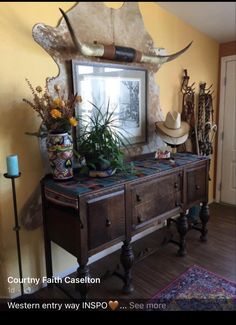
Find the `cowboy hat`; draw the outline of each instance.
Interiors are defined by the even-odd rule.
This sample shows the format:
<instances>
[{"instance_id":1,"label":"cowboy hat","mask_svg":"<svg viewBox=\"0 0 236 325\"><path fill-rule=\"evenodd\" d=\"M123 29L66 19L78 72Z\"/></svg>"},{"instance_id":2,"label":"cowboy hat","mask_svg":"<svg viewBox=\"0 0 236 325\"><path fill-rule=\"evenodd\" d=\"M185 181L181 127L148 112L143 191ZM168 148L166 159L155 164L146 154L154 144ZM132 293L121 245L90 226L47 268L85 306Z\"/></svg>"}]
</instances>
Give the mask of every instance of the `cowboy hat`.
<instances>
[{"instance_id":1,"label":"cowboy hat","mask_svg":"<svg viewBox=\"0 0 236 325\"><path fill-rule=\"evenodd\" d=\"M165 121L160 121L155 123L156 129L158 132L159 130L160 135L165 142L169 144L178 145L183 143L187 140L190 127L188 123L183 121L181 121L181 117L179 112L173 111L175 112L168 112Z\"/></svg>"},{"instance_id":2,"label":"cowboy hat","mask_svg":"<svg viewBox=\"0 0 236 325\"><path fill-rule=\"evenodd\" d=\"M165 134L171 137L177 138L186 135L189 131L190 127L188 123L186 122L181 121L180 113L175 111L173 112L168 112L166 117L165 121L160 121L155 123L157 129L158 129Z\"/></svg>"},{"instance_id":3,"label":"cowboy hat","mask_svg":"<svg viewBox=\"0 0 236 325\"><path fill-rule=\"evenodd\" d=\"M180 137L171 137L167 135L160 131L159 130L159 134L164 142L169 145L172 146L174 145L175 146L182 144L188 139L188 133L187 133L184 135Z\"/></svg>"}]
</instances>

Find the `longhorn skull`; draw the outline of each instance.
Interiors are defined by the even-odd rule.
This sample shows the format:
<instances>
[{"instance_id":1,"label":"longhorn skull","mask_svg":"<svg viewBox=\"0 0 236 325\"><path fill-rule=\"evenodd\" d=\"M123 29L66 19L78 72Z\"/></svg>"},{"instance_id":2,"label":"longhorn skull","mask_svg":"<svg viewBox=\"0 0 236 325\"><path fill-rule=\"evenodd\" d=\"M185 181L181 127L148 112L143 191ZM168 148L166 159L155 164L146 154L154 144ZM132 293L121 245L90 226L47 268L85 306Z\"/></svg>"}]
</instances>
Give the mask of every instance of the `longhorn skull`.
<instances>
[{"instance_id":1,"label":"longhorn skull","mask_svg":"<svg viewBox=\"0 0 236 325\"><path fill-rule=\"evenodd\" d=\"M94 43L95 44L87 43L83 43L78 39L76 37L72 26L66 13L60 8L59 8L65 20L67 25L73 42L77 50L85 56L101 57L105 59L112 60L131 62L148 63L156 65L160 65L173 60L183 53L191 46L192 42L189 43L186 47L179 51L173 54L169 55L158 55L146 54L132 48L113 45L106 45Z\"/></svg>"}]
</instances>

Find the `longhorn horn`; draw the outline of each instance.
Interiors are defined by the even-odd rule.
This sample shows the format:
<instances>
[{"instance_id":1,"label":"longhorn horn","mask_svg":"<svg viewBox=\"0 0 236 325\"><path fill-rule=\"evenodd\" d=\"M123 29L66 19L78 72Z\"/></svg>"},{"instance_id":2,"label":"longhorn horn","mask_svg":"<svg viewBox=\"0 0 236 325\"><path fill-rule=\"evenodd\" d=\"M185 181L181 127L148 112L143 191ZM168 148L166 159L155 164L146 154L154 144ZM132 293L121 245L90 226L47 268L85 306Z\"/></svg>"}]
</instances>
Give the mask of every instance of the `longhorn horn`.
<instances>
[{"instance_id":1,"label":"longhorn horn","mask_svg":"<svg viewBox=\"0 0 236 325\"><path fill-rule=\"evenodd\" d=\"M191 46L192 42L189 43L186 47L179 51L173 54L169 55L152 55L143 53L132 48L124 47L120 46L116 46L112 44L110 45L83 43L75 37L75 33L67 15L60 7L59 9L63 16L65 20L69 30L71 37L76 49L85 56L101 57L106 59L113 60L131 62L149 63L154 64L160 65L173 60L185 52Z\"/></svg>"},{"instance_id":2,"label":"longhorn horn","mask_svg":"<svg viewBox=\"0 0 236 325\"><path fill-rule=\"evenodd\" d=\"M93 44L81 43L76 37L72 26L66 13L60 8L59 9L63 16L66 22L68 29L70 33L71 37L76 49L85 56L89 56L102 57L104 56L104 45L100 44Z\"/></svg>"},{"instance_id":3,"label":"longhorn horn","mask_svg":"<svg viewBox=\"0 0 236 325\"><path fill-rule=\"evenodd\" d=\"M182 54L192 45L193 41L186 46L186 47L179 51L173 54L167 55L152 55L142 54L142 56L140 62L156 64L161 64L172 61L173 60Z\"/></svg>"}]
</instances>

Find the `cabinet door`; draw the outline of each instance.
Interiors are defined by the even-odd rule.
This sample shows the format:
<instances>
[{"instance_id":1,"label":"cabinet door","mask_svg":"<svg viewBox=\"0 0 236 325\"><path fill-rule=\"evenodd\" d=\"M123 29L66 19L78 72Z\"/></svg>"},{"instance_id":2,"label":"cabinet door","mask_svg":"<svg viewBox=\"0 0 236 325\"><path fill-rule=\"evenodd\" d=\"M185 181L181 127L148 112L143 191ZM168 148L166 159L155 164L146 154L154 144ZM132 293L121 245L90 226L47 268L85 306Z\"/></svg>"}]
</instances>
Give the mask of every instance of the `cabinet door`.
<instances>
[{"instance_id":1,"label":"cabinet door","mask_svg":"<svg viewBox=\"0 0 236 325\"><path fill-rule=\"evenodd\" d=\"M207 202L208 198L208 172L207 163L197 167L189 168L186 171L187 184L186 191L187 207L191 206L191 205L199 203L205 201Z\"/></svg>"},{"instance_id":2,"label":"cabinet door","mask_svg":"<svg viewBox=\"0 0 236 325\"><path fill-rule=\"evenodd\" d=\"M139 184L135 185L132 190L132 219L134 228L135 228L153 218L175 209L178 209L182 201L182 173L180 172L149 180Z\"/></svg>"},{"instance_id":3,"label":"cabinet door","mask_svg":"<svg viewBox=\"0 0 236 325\"><path fill-rule=\"evenodd\" d=\"M125 233L125 207L124 190L120 191L114 192L113 193L96 197L88 200L87 203L87 209L88 231L88 241L89 249L93 249L104 244L119 238L124 237Z\"/></svg>"}]
</instances>

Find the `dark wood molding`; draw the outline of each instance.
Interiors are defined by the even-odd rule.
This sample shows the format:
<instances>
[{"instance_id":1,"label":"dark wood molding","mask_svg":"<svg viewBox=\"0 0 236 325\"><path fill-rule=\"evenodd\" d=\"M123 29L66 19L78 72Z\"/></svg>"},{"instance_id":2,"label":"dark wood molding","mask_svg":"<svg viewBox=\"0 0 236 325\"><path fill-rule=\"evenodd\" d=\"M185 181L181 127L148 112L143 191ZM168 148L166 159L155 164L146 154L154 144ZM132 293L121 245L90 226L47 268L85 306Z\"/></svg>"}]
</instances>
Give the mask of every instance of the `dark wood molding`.
<instances>
[{"instance_id":1,"label":"dark wood molding","mask_svg":"<svg viewBox=\"0 0 236 325\"><path fill-rule=\"evenodd\" d=\"M220 44L220 50L219 55L220 53L220 60L222 57L234 55L236 54L236 41L231 41L233 42L229 42Z\"/></svg>"},{"instance_id":2,"label":"dark wood molding","mask_svg":"<svg viewBox=\"0 0 236 325\"><path fill-rule=\"evenodd\" d=\"M220 91L221 71L221 60L222 58L227 56L236 55L236 41L232 41L234 42L229 42L220 44L219 51L219 59L218 68L219 66L218 75L218 83L217 90L218 88L217 95L217 102L216 107L217 105L216 114L216 124L219 125L219 120L220 100ZM217 197L216 196L216 183L217 169L218 149L217 142L218 144L219 138L219 132L217 132L216 135L215 146L215 150L214 171L214 175L213 194L213 198Z\"/></svg>"}]
</instances>

